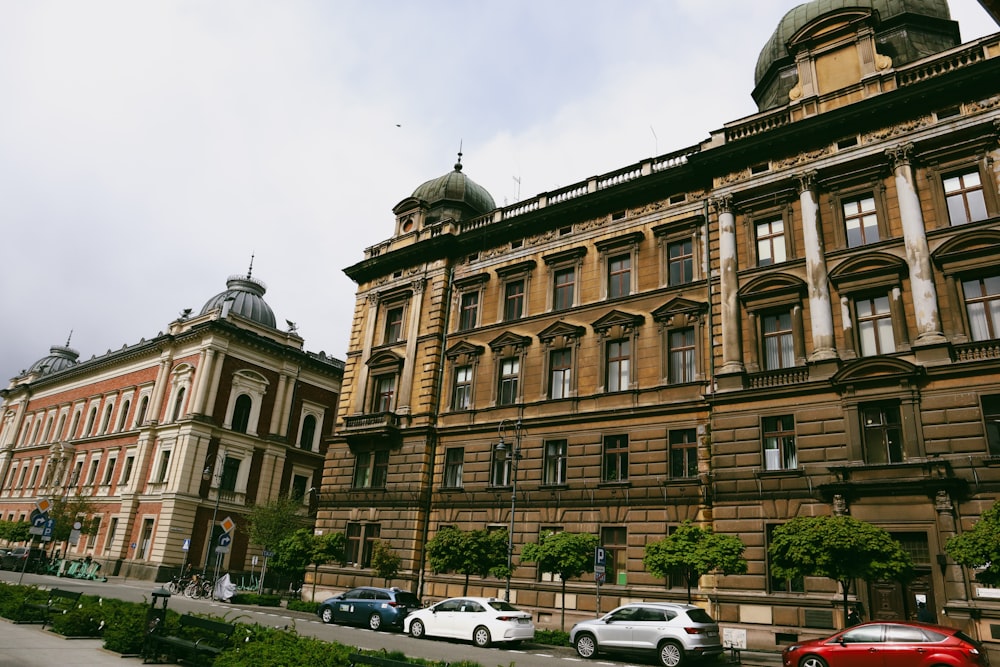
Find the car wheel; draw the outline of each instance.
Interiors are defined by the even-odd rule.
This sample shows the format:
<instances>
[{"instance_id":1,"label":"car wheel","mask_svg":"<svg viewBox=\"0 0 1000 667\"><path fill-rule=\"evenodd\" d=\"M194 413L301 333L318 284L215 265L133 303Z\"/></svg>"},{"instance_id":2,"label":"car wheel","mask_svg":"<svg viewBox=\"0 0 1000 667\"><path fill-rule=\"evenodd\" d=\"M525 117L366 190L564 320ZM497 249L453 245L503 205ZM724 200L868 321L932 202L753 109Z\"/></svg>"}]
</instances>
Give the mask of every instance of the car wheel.
<instances>
[{"instance_id":1,"label":"car wheel","mask_svg":"<svg viewBox=\"0 0 1000 667\"><path fill-rule=\"evenodd\" d=\"M473 633L473 643L478 647L483 648L488 647L491 643L491 637L488 629L484 626L477 626Z\"/></svg>"},{"instance_id":2,"label":"car wheel","mask_svg":"<svg viewBox=\"0 0 1000 667\"><path fill-rule=\"evenodd\" d=\"M377 613L373 613L369 618L368 623L369 628L374 631L380 630L382 624L382 620L381 616Z\"/></svg>"},{"instance_id":3,"label":"car wheel","mask_svg":"<svg viewBox=\"0 0 1000 667\"><path fill-rule=\"evenodd\" d=\"M414 620L410 625L409 631L411 636L415 638L420 639L425 636L425 629L423 623L419 620Z\"/></svg>"},{"instance_id":4,"label":"car wheel","mask_svg":"<svg viewBox=\"0 0 1000 667\"><path fill-rule=\"evenodd\" d=\"M677 643L672 641L662 642L659 648L659 660L664 667L678 667L684 661L684 655L682 647Z\"/></svg>"},{"instance_id":5,"label":"car wheel","mask_svg":"<svg viewBox=\"0 0 1000 667\"><path fill-rule=\"evenodd\" d=\"M827 663L821 658L817 656L813 655L806 655L799 663L799 667L827 667Z\"/></svg>"},{"instance_id":6,"label":"car wheel","mask_svg":"<svg viewBox=\"0 0 1000 667\"><path fill-rule=\"evenodd\" d=\"M594 657L597 652L597 644L593 636L586 633L582 633L576 638L575 645L575 649L579 656L588 659Z\"/></svg>"},{"instance_id":7,"label":"car wheel","mask_svg":"<svg viewBox=\"0 0 1000 667\"><path fill-rule=\"evenodd\" d=\"M328 624L333 622L333 610L329 607L324 607L321 612L321 619L323 622Z\"/></svg>"}]
</instances>

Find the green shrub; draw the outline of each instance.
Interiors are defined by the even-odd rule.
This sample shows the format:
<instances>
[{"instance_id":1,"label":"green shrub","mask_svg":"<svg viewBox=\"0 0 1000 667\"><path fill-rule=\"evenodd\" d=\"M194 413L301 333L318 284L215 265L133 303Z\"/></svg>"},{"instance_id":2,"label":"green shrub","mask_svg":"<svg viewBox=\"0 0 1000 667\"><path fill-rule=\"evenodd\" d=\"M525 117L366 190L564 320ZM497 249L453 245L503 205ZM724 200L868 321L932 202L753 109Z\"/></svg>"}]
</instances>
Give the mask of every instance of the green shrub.
<instances>
[{"instance_id":1,"label":"green shrub","mask_svg":"<svg viewBox=\"0 0 1000 667\"><path fill-rule=\"evenodd\" d=\"M109 599L104 601L103 608L104 631L103 629L104 648L125 655L135 655L141 652L147 630L146 625L146 615L149 608L149 604L135 603ZM168 610L167 618L179 616L174 612Z\"/></svg>"},{"instance_id":2,"label":"green shrub","mask_svg":"<svg viewBox=\"0 0 1000 667\"><path fill-rule=\"evenodd\" d=\"M345 667L349 665L348 656L354 649L334 642L328 642L309 637L303 637L292 631L265 631L259 628L251 641L239 644L222 652L213 663L215 667L244 667L248 665L280 665L284 667Z\"/></svg>"},{"instance_id":3,"label":"green shrub","mask_svg":"<svg viewBox=\"0 0 1000 667\"><path fill-rule=\"evenodd\" d=\"M536 629L535 634L534 642L540 644L556 646L567 646L569 643L569 635L567 632L560 630Z\"/></svg>"},{"instance_id":4,"label":"green shrub","mask_svg":"<svg viewBox=\"0 0 1000 667\"><path fill-rule=\"evenodd\" d=\"M281 607L281 595L259 595L255 593L237 593L231 600L232 604L245 605L252 605L272 607Z\"/></svg>"},{"instance_id":5,"label":"green shrub","mask_svg":"<svg viewBox=\"0 0 1000 667\"><path fill-rule=\"evenodd\" d=\"M281 607L281 595L260 595L257 604L258 606L275 607Z\"/></svg>"},{"instance_id":6,"label":"green shrub","mask_svg":"<svg viewBox=\"0 0 1000 667\"><path fill-rule=\"evenodd\" d=\"M101 634L103 611L100 599L92 596L82 596L77 604L72 608L62 613L53 612L50 623L52 631L68 637L97 637Z\"/></svg>"},{"instance_id":7,"label":"green shrub","mask_svg":"<svg viewBox=\"0 0 1000 667\"><path fill-rule=\"evenodd\" d=\"M289 600L286 607L289 611L301 611L315 614L319 610L320 602L309 602L297 600Z\"/></svg>"}]
</instances>

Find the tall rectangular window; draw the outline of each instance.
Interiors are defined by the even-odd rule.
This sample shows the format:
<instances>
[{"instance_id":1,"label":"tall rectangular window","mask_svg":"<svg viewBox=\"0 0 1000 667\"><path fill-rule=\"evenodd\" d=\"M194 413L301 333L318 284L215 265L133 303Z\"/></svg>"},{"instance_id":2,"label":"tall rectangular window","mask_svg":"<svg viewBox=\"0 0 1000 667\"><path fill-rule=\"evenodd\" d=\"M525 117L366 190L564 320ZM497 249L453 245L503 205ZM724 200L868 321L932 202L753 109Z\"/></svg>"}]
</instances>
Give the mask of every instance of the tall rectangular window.
<instances>
[{"instance_id":1,"label":"tall rectangular window","mask_svg":"<svg viewBox=\"0 0 1000 667\"><path fill-rule=\"evenodd\" d=\"M99 464L99 460L95 459L90 462L90 466L85 483L87 486L91 486L95 483L96 477L98 470Z\"/></svg>"},{"instance_id":2,"label":"tall rectangular window","mask_svg":"<svg viewBox=\"0 0 1000 667\"><path fill-rule=\"evenodd\" d=\"M757 223L755 227L756 231L757 254L758 266L767 266L786 261L786 250L783 219L779 219Z\"/></svg>"},{"instance_id":3,"label":"tall rectangular window","mask_svg":"<svg viewBox=\"0 0 1000 667\"><path fill-rule=\"evenodd\" d=\"M619 482L628 480L628 435L612 435L604 437L603 442L602 471L602 482Z\"/></svg>"},{"instance_id":4,"label":"tall rectangular window","mask_svg":"<svg viewBox=\"0 0 1000 667\"><path fill-rule=\"evenodd\" d=\"M572 362L572 351L569 349L553 350L550 354L550 378L549 397L552 399L558 399L570 397L571 384Z\"/></svg>"},{"instance_id":5,"label":"tall rectangular window","mask_svg":"<svg viewBox=\"0 0 1000 667\"><path fill-rule=\"evenodd\" d=\"M144 519L142 526L141 535L138 552L136 556L138 560L145 560L150 553L150 549L152 538L154 523L154 519L148 518L150 519Z\"/></svg>"},{"instance_id":6,"label":"tall rectangular window","mask_svg":"<svg viewBox=\"0 0 1000 667\"><path fill-rule=\"evenodd\" d=\"M472 376L472 367L468 365L455 367L452 407L453 410L466 410L470 408L471 404Z\"/></svg>"},{"instance_id":7,"label":"tall rectangular window","mask_svg":"<svg viewBox=\"0 0 1000 667\"><path fill-rule=\"evenodd\" d=\"M630 381L630 341L625 340L607 342L607 392L614 392L628 390Z\"/></svg>"},{"instance_id":8,"label":"tall rectangular window","mask_svg":"<svg viewBox=\"0 0 1000 667\"><path fill-rule=\"evenodd\" d=\"M107 462L105 470L103 477L102 485L106 486L111 484L113 477L114 471L116 466L117 458L115 457L110 457Z\"/></svg>"},{"instance_id":9,"label":"tall rectangular window","mask_svg":"<svg viewBox=\"0 0 1000 667\"><path fill-rule=\"evenodd\" d=\"M223 462L219 486L220 490L232 493L236 492L239 475L241 460L237 458L226 456Z\"/></svg>"},{"instance_id":10,"label":"tall rectangular window","mask_svg":"<svg viewBox=\"0 0 1000 667\"><path fill-rule=\"evenodd\" d=\"M345 562L349 564L358 565L361 552L362 528L362 523L347 523L347 528L345 532Z\"/></svg>"},{"instance_id":11,"label":"tall rectangular window","mask_svg":"<svg viewBox=\"0 0 1000 667\"><path fill-rule=\"evenodd\" d=\"M667 248L668 258L668 285L675 286L690 283L694 280L693 269L693 245L691 239L669 243Z\"/></svg>"},{"instance_id":12,"label":"tall rectangular window","mask_svg":"<svg viewBox=\"0 0 1000 667\"><path fill-rule=\"evenodd\" d=\"M169 469L169 463L171 454L171 450L166 450L161 453L159 470L156 478L156 482L166 482Z\"/></svg>"},{"instance_id":13,"label":"tall rectangular window","mask_svg":"<svg viewBox=\"0 0 1000 667\"><path fill-rule=\"evenodd\" d=\"M762 419L762 432L764 463L764 470L793 470L797 468L797 454L795 440L794 416L790 415L766 417Z\"/></svg>"},{"instance_id":14,"label":"tall rectangular window","mask_svg":"<svg viewBox=\"0 0 1000 667\"><path fill-rule=\"evenodd\" d=\"M511 321L520 319L523 315L525 292L525 281L523 279L508 281L504 287L504 321Z\"/></svg>"},{"instance_id":15,"label":"tall rectangular window","mask_svg":"<svg viewBox=\"0 0 1000 667\"><path fill-rule=\"evenodd\" d=\"M385 488L386 482L389 454L389 450L375 450L373 451L360 452L356 455L353 488Z\"/></svg>"},{"instance_id":16,"label":"tall rectangular window","mask_svg":"<svg viewBox=\"0 0 1000 667\"><path fill-rule=\"evenodd\" d=\"M623 526L601 527L601 545L605 548L606 560L606 574L608 583L619 585L627 585L627 528Z\"/></svg>"},{"instance_id":17,"label":"tall rectangular window","mask_svg":"<svg viewBox=\"0 0 1000 667\"><path fill-rule=\"evenodd\" d=\"M464 448L458 447L451 447L446 450L444 478L444 488L461 488L463 484Z\"/></svg>"},{"instance_id":18,"label":"tall rectangular window","mask_svg":"<svg viewBox=\"0 0 1000 667\"><path fill-rule=\"evenodd\" d=\"M364 536L361 560L360 567L367 568L371 567L371 562L374 551L374 543L380 538L380 524L366 524L364 527Z\"/></svg>"},{"instance_id":19,"label":"tall rectangular window","mask_svg":"<svg viewBox=\"0 0 1000 667\"><path fill-rule=\"evenodd\" d=\"M384 343L388 344L398 342L402 336L403 314L404 310L402 306L387 308L386 315L384 335Z\"/></svg>"},{"instance_id":20,"label":"tall rectangular window","mask_svg":"<svg viewBox=\"0 0 1000 667\"><path fill-rule=\"evenodd\" d=\"M904 452L900 414L898 406L893 404L863 406L862 411L864 447L865 445L866 462L875 464L886 463L900 463L904 461Z\"/></svg>"},{"instance_id":21,"label":"tall rectangular window","mask_svg":"<svg viewBox=\"0 0 1000 667\"><path fill-rule=\"evenodd\" d=\"M490 486L497 487L506 487L511 485L511 464L510 451L493 448L492 455L490 473Z\"/></svg>"},{"instance_id":22,"label":"tall rectangular window","mask_svg":"<svg viewBox=\"0 0 1000 667\"><path fill-rule=\"evenodd\" d=\"M762 321L765 369L770 370L793 367L795 363L791 312L783 312L763 316Z\"/></svg>"},{"instance_id":23,"label":"tall rectangular window","mask_svg":"<svg viewBox=\"0 0 1000 667\"><path fill-rule=\"evenodd\" d=\"M376 377L373 390L373 412L390 412L393 408L393 403L395 383L395 375L382 375Z\"/></svg>"},{"instance_id":24,"label":"tall rectangular window","mask_svg":"<svg viewBox=\"0 0 1000 667\"><path fill-rule=\"evenodd\" d=\"M94 516L90 521L87 537L87 548L92 549L95 547L98 534L100 529L101 521L101 516Z\"/></svg>"},{"instance_id":25,"label":"tall rectangular window","mask_svg":"<svg viewBox=\"0 0 1000 667\"><path fill-rule=\"evenodd\" d=\"M543 484L550 485L561 485L566 483L567 479L566 475L567 471L567 444L566 440L553 440L545 442L543 469Z\"/></svg>"},{"instance_id":26,"label":"tall rectangular window","mask_svg":"<svg viewBox=\"0 0 1000 667\"><path fill-rule=\"evenodd\" d=\"M943 178L943 185L950 222L952 226L960 225L985 219L988 217L982 182L978 170L974 169L970 171L950 174Z\"/></svg>"},{"instance_id":27,"label":"tall rectangular window","mask_svg":"<svg viewBox=\"0 0 1000 667\"><path fill-rule=\"evenodd\" d=\"M626 296L630 294L631 282L631 256L628 254L608 258L608 298L616 298Z\"/></svg>"},{"instance_id":28,"label":"tall rectangular window","mask_svg":"<svg viewBox=\"0 0 1000 667\"><path fill-rule=\"evenodd\" d=\"M877 215L874 196L864 196L842 201L842 207L848 247L856 247L880 241L877 223Z\"/></svg>"},{"instance_id":29,"label":"tall rectangular window","mask_svg":"<svg viewBox=\"0 0 1000 667\"><path fill-rule=\"evenodd\" d=\"M554 274L553 293L553 306L554 310L563 310L571 308L574 302L575 276L575 268L570 267L556 270Z\"/></svg>"},{"instance_id":30,"label":"tall rectangular window","mask_svg":"<svg viewBox=\"0 0 1000 667\"><path fill-rule=\"evenodd\" d=\"M962 281L962 286L970 328L970 336L973 341L982 341L1000 338L1000 276L985 277Z\"/></svg>"},{"instance_id":31,"label":"tall rectangular window","mask_svg":"<svg viewBox=\"0 0 1000 667\"><path fill-rule=\"evenodd\" d=\"M476 327L478 323L479 295L479 291L470 291L462 294L460 304L460 315L459 330L464 331L472 329Z\"/></svg>"},{"instance_id":32,"label":"tall rectangular window","mask_svg":"<svg viewBox=\"0 0 1000 667\"><path fill-rule=\"evenodd\" d=\"M697 448L697 436L696 429L680 429L669 431L670 467L671 477L676 479L697 477L698 473Z\"/></svg>"},{"instance_id":33,"label":"tall rectangular window","mask_svg":"<svg viewBox=\"0 0 1000 667\"><path fill-rule=\"evenodd\" d=\"M695 333L693 328L686 328L670 331L668 335L668 379L671 384L678 384L691 382L695 381Z\"/></svg>"},{"instance_id":34,"label":"tall rectangular window","mask_svg":"<svg viewBox=\"0 0 1000 667\"><path fill-rule=\"evenodd\" d=\"M291 498L300 502L306 503L308 499L306 497L309 479L306 475L293 475L290 487L290 492Z\"/></svg>"},{"instance_id":35,"label":"tall rectangular window","mask_svg":"<svg viewBox=\"0 0 1000 667\"><path fill-rule=\"evenodd\" d=\"M500 373L498 389L498 405L512 405L516 403L518 395L519 363L519 359L515 357L511 357L500 360Z\"/></svg>"},{"instance_id":36,"label":"tall rectangular window","mask_svg":"<svg viewBox=\"0 0 1000 667\"><path fill-rule=\"evenodd\" d=\"M981 397L982 405L982 411L985 427L987 446L987 450L990 456L1000 456L1000 395L985 395Z\"/></svg>"},{"instance_id":37,"label":"tall rectangular window","mask_svg":"<svg viewBox=\"0 0 1000 667\"><path fill-rule=\"evenodd\" d=\"M107 531L104 547L104 553L109 553L113 545L118 526L118 517L114 517L110 520L108 532Z\"/></svg>"},{"instance_id":38,"label":"tall rectangular window","mask_svg":"<svg viewBox=\"0 0 1000 667\"><path fill-rule=\"evenodd\" d=\"M135 457L132 455L126 457L121 478L119 484L124 485L128 483L130 479L134 464Z\"/></svg>"},{"instance_id":39,"label":"tall rectangular window","mask_svg":"<svg viewBox=\"0 0 1000 667\"><path fill-rule=\"evenodd\" d=\"M891 318L889 297L884 295L870 298L860 298L855 301L859 342L862 356L872 356L895 353L895 345Z\"/></svg>"}]
</instances>

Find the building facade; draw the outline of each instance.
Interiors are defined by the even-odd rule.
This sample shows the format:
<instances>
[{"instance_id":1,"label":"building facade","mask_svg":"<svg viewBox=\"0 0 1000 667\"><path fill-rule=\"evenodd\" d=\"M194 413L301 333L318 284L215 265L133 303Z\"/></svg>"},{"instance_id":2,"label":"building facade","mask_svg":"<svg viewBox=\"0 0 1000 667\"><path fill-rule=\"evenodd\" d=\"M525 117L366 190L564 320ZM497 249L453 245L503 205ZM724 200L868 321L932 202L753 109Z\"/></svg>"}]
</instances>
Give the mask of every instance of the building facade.
<instances>
[{"instance_id":1,"label":"building facade","mask_svg":"<svg viewBox=\"0 0 1000 667\"><path fill-rule=\"evenodd\" d=\"M243 517L248 507L286 495L301 499L304 520L314 511L328 437L332 434L344 363L322 353L309 353L297 332L277 330L273 312L264 300L265 284L249 275L229 278L226 290L208 300L198 315L186 312L155 337L83 362L70 346L57 346L0 392L0 519L27 520L39 499L63 500L84 510L78 518L85 530L77 543L52 545L68 558L90 556L102 564L105 573L162 581L188 564L196 570L247 571L262 548L249 542ZM236 523L228 553L215 553L226 516Z\"/></svg>"},{"instance_id":2,"label":"building facade","mask_svg":"<svg viewBox=\"0 0 1000 667\"><path fill-rule=\"evenodd\" d=\"M565 601L553 577L518 559L522 546L550 529L594 533L610 556L600 595L602 609L633 599L686 599L683 582L657 580L642 567L643 548L688 519L746 543L747 574L702 577L698 598L724 626L744 634L749 646L768 647L838 628L838 590L827 580L786 581L770 576L766 549L773 528L796 516L847 514L884 528L901 542L918 568L913 582L862 584L856 595L874 618L912 618L923 600L940 621L964 626L986 641L1000 635L1000 603L943 553L946 539L969 528L1000 491L1000 34L961 44L945 0L817 0L790 10L761 51L752 92L760 113L727 124L701 143L502 208L456 164L454 171L423 184L394 208L395 232L345 271L359 285L336 433L330 442L317 519L318 529L345 532L349 566L320 569L321 592L378 580L369 565L374 540L382 540L404 558L399 581L429 599L462 593L463 577L430 572L423 546L441 527L515 529L511 601L538 611L542 625L564 605L572 616L593 616L598 600L594 579L569 582ZM503 594L504 581L488 578L471 584L486 595Z\"/></svg>"}]
</instances>

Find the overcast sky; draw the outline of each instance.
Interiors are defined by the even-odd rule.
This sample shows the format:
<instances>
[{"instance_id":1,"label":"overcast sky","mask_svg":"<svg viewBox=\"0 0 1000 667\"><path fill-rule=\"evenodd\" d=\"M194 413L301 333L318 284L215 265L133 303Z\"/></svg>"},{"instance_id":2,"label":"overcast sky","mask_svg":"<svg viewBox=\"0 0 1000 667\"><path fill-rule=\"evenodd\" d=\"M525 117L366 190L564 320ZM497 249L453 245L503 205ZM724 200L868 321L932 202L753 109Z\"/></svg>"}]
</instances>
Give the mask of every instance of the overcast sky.
<instances>
[{"instance_id":1,"label":"overcast sky","mask_svg":"<svg viewBox=\"0 0 1000 667\"><path fill-rule=\"evenodd\" d=\"M280 324L294 320L309 349L345 358L356 287L341 270L363 259L363 249L391 236L394 206L423 182L451 171L461 142L466 175L486 188L501 206L654 156L697 144L726 123L756 113L751 95L756 57L780 19L799 0L477 0L192 0L188 1L0 0L0 386L69 338L84 360L158 334L187 307L197 312L255 257L252 273L269 287L265 297ZM976 0L949 0L964 42L998 30Z\"/></svg>"}]
</instances>

